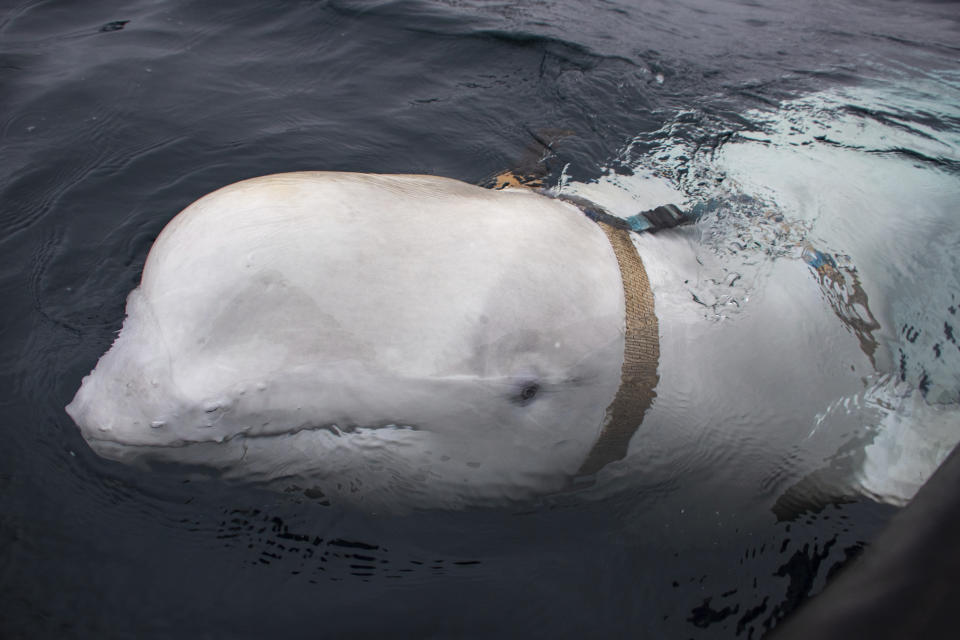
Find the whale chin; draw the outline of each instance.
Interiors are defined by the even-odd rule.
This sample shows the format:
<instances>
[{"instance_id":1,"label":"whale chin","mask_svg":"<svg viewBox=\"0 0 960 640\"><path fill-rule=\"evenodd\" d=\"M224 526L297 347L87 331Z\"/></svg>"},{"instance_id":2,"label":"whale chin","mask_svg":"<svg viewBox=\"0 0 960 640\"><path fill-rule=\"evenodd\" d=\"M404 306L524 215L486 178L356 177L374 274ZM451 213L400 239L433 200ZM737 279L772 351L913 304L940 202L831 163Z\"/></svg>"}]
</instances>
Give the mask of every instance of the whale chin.
<instances>
[{"instance_id":1,"label":"whale chin","mask_svg":"<svg viewBox=\"0 0 960 640\"><path fill-rule=\"evenodd\" d=\"M537 471L488 467L472 458L460 459L434 450L443 445L424 432L402 427L356 427L346 431L335 429L302 430L294 433L251 437L237 436L223 442L195 442L160 445L127 444L110 440L90 438L86 441L98 456L136 469L184 478L266 489L302 498L383 513L403 514L414 510L517 506L570 487L572 469L544 469ZM326 461L321 467L316 460Z\"/></svg>"}]
</instances>

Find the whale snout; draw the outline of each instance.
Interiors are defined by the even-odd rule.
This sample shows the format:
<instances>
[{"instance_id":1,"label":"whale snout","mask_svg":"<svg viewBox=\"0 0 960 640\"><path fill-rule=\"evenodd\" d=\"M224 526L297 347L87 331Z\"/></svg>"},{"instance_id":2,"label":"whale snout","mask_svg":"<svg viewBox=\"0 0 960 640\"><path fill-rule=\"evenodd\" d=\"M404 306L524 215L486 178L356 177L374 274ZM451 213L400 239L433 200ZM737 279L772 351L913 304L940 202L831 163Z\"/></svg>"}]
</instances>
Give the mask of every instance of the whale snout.
<instances>
[{"instance_id":1,"label":"whale snout","mask_svg":"<svg viewBox=\"0 0 960 640\"><path fill-rule=\"evenodd\" d=\"M110 442L116 445L157 445L169 440L169 436L159 432L169 421L150 416L150 412L144 412L143 397L130 389L124 389L118 392L99 370L86 377L72 401L64 409L78 426L84 439L96 450L99 443Z\"/></svg>"}]
</instances>

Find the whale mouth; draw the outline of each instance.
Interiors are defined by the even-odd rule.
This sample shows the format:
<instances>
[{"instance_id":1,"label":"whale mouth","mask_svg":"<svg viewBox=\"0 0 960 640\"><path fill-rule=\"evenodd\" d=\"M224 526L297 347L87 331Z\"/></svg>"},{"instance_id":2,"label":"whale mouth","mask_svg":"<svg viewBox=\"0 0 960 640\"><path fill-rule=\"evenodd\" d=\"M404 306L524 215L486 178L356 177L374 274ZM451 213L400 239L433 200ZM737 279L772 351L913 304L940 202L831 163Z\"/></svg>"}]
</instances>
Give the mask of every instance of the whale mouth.
<instances>
[{"instance_id":1,"label":"whale mouth","mask_svg":"<svg viewBox=\"0 0 960 640\"><path fill-rule=\"evenodd\" d=\"M307 433L328 433L338 437L342 437L371 432L423 431L419 426L402 423L390 422L382 424L341 426L335 423L321 426L305 426L283 431L264 433L241 432L220 438L197 440L176 439L168 442L126 442L116 439L95 437L84 435L86 442L98 453L105 450L130 449L156 450L181 449L192 447L218 445L228 446L248 441L266 441L272 439L277 440Z\"/></svg>"}]
</instances>

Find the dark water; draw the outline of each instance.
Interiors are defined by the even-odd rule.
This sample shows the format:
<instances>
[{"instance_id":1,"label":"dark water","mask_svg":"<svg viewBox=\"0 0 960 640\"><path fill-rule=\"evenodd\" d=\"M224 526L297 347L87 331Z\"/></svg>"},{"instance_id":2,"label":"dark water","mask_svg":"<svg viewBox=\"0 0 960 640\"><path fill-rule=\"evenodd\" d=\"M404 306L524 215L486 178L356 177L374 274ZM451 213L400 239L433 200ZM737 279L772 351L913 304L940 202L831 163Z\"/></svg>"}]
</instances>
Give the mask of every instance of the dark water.
<instances>
[{"instance_id":1,"label":"dark water","mask_svg":"<svg viewBox=\"0 0 960 640\"><path fill-rule=\"evenodd\" d=\"M251 489L138 472L96 458L62 409L120 328L126 295L137 283L148 249L169 218L200 195L245 177L303 169L432 173L478 183L501 171L541 159L551 184L650 169L691 198L715 196L711 162L761 130L771 134L800 111L823 123L842 113L853 134L815 137L816 143L907 159L914 170L903 191L925 193L951 216L921 220L929 250L915 263L887 252L898 273L926 275L925 258L942 285L923 298L905 275L885 297L892 323L881 331L902 381L942 404L956 403L958 369L952 360L938 369L912 364L921 321L947 336L918 343L938 354L949 348L950 307L956 292L955 249L960 149L960 35L957 3L775 1L597 2L344 2L256 3L144 2L7 3L0 18L0 93L3 161L0 165L3 434L0 449L0 636L5 638L328 637L531 637L621 636L694 638L761 637L870 542L895 510L860 498L785 522L752 498L765 487L737 491L697 474L653 478L589 502L561 497L519 509L376 516ZM803 100L863 89L878 100L811 107ZM840 217L820 232L829 240L861 234L870 224ZM717 216L709 229L753 232L751 219ZM832 194L845 187L785 164L780 174L810 178ZM890 183L866 164L860 173Z\"/></svg>"}]
</instances>

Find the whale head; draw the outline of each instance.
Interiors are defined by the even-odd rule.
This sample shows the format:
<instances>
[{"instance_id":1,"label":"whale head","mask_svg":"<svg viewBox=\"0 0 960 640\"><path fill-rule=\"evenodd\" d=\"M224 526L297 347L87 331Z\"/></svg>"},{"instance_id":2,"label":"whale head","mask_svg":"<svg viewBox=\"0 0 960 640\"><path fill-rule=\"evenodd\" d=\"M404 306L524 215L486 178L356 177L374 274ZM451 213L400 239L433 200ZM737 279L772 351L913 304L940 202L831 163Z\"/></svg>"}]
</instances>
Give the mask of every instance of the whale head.
<instances>
[{"instance_id":1,"label":"whale head","mask_svg":"<svg viewBox=\"0 0 960 640\"><path fill-rule=\"evenodd\" d=\"M179 462L206 467L227 478L311 489L354 499L449 505L519 498L561 488L582 466L602 430L607 409L620 389L624 347L624 292L616 256L605 234L571 205L523 190L492 191L439 177L317 173L273 175L240 182L203 197L171 221L152 246L139 287L130 294L121 335L84 381L67 410L92 448L102 456L129 463Z\"/></svg>"}]
</instances>

